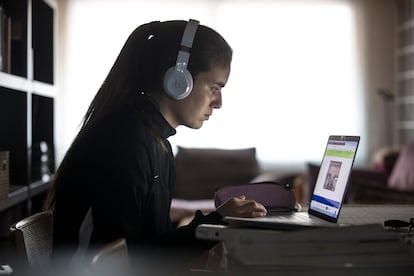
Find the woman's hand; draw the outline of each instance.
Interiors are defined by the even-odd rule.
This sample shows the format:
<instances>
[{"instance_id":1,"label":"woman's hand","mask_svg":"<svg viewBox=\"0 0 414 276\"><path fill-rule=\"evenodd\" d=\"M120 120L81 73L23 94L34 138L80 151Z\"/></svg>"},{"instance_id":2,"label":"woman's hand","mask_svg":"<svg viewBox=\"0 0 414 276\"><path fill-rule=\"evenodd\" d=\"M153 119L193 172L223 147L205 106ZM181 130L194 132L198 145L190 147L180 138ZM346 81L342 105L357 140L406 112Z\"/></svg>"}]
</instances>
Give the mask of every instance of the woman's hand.
<instances>
[{"instance_id":1,"label":"woman's hand","mask_svg":"<svg viewBox=\"0 0 414 276\"><path fill-rule=\"evenodd\" d=\"M262 217L266 215L267 211L265 207L261 204L253 200L246 200L245 196L241 196L237 198L235 197L228 200L224 203L218 207L216 211L223 216L248 217Z\"/></svg>"}]
</instances>

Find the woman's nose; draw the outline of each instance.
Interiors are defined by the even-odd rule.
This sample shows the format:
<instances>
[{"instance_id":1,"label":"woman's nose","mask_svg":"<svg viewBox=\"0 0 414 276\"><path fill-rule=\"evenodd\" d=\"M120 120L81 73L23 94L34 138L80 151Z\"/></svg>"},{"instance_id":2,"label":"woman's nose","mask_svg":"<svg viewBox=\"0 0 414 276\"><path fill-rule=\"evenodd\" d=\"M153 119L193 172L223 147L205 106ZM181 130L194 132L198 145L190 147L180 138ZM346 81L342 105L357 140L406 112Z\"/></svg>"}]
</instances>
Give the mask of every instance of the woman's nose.
<instances>
[{"instance_id":1,"label":"woman's nose","mask_svg":"<svg viewBox=\"0 0 414 276\"><path fill-rule=\"evenodd\" d=\"M219 93L216 93L215 97L212 103L212 107L218 109L222 107L222 97L221 92L217 92Z\"/></svg>"}]
</instances>

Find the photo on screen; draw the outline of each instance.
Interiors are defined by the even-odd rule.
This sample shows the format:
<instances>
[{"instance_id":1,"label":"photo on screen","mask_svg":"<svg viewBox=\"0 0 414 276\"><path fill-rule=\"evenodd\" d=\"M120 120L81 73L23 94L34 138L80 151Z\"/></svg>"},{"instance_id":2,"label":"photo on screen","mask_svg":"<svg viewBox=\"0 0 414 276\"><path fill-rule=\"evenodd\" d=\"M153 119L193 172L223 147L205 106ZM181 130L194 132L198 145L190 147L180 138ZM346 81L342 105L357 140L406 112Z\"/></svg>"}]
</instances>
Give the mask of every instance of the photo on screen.
<instances>
[{"instance_id":1,"label":"photo on screen","mask_svg":"<svg viewBox=\"0 0 414 276\"><path fill-rule=\"evenodd\" d=\"M339 175L339 173L341 168L342 162L334 161L330 161L329 168L326 177L325 182L323 188L328 190L335 191L336 185Z\"/></svg>"}]
</instances>

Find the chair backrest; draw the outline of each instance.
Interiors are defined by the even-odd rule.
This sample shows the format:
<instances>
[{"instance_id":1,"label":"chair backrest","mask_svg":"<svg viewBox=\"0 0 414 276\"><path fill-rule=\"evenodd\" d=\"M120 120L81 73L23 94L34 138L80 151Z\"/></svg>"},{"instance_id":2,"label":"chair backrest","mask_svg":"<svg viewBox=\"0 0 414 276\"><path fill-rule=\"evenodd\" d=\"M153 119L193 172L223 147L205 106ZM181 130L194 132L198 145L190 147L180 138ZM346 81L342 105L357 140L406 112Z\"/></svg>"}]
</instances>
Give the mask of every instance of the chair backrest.
<instances>
[{"instance_id":1,"label":"chair backrest","mask_svg":"<svg viewBox=\"0 0 414 276\"><path fill-rule=\"evenodd\" d=\"M11 236L16 249L16 252L23 262L30 268L47 268L50 264L50 255L52 250L53 240L53 211L43 211L25 218L16 223L10 227Z\"/></svg>"},{"instance_id":2,"label":"chair backrest","mask_svg":"<svg viewBox=\"0 0 414 276\"><path fill-rule=\"evenodd\" d=\"M109 243L99 250L92 256L89 269L92 274L101 275L128 275L130 271L130 266L128 250L127 244L125 238L119 238Z\"/></svg>"}]
</instances>

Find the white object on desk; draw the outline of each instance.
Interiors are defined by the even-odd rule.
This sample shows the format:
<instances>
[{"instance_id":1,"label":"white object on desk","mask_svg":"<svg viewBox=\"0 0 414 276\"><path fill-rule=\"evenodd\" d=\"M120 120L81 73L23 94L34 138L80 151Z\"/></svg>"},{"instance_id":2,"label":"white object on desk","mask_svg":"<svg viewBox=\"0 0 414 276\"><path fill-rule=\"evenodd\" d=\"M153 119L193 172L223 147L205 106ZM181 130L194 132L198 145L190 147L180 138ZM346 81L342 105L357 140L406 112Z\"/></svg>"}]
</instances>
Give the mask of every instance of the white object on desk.
<instances>
[{"instance_id":1,"label":"white object on desk","mask_svg":"<svg viewBox=\"0 0 414 276\"><path fill-rule=\"evenodd\" d=\"M8 265L1 265L0 274L1 275L8 275L13 273L13 269Z\"/></svg>"},{"instance_id":2,"label":"white object on desk","mask_svg":"<svg viewBox=\"0 0 414 276\"><path fill-rule=\"evenodd\" d=\"M319 267L320 268L342 268L346 267L359 268L366 267L376 269L398 267L414 267L413 247L404 242L402 234L383 229L383 221L390 219L398 219L408 221L410 217L414 216L414 205L364 205L362 206L345 206L342 211L340 223L349 226L332 228L320 228L296 231L283 231L210 225L199 225L196 231L197 238L202 239L222 241L226 252L226 256L244 265L256 267L270 267L278 269L298 267L302 269Z\"/></svg>"},{"instance_id":3,"label":"white object on desk","mask_svg":"<svg viewBox=\"0 0 414 276\"><path fill-rule=\"evenodd\" d=\"M216 232L220 238L224 238L223 242L227 256L241 264L256 267L273 267L278 269L292 267L299 268L334 267L385 267L414 266L414 260L412 250L408 245L401 242L399 233L389 231L385 231L381 225L375 224L333 228L323 228L284 232L269 230L245 228L244 229L227 227L217 227ZM196 231L198 239L206 235L204 231L210 225L200 225Z\"/></svg>"}]
</instances>

